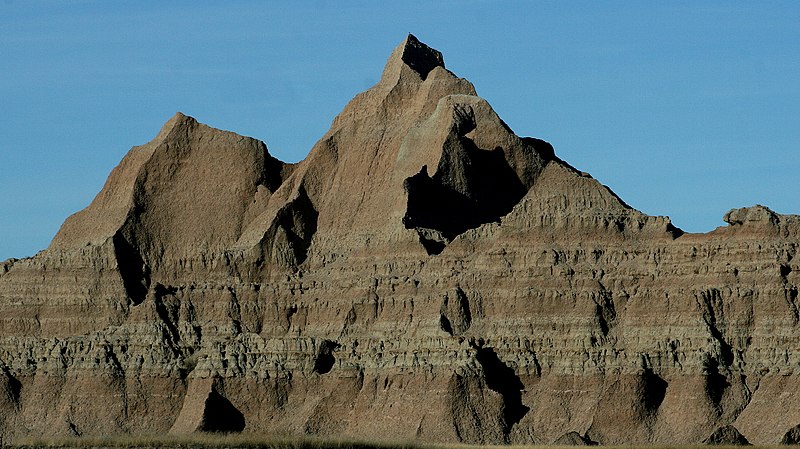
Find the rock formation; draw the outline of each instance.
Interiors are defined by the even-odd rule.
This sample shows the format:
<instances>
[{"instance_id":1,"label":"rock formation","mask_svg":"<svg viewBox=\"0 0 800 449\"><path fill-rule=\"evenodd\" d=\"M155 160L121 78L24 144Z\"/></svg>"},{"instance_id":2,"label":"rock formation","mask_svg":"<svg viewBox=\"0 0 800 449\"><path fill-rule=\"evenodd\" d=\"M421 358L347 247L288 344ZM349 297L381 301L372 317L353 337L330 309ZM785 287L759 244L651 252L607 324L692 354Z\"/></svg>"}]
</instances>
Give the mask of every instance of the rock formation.
<instances>
[{"instance_id":1,"label":"rock formation","mask_svg":"<svg viewBox=\"0 0 800 449\"><path fill-rule=\"evenodd\" d=\"M796 445L800 444L800 425L796 425L798 426L793 427L787 431L781 439L780 444L789 445Z\"/></svg>"},{"instance_id":2,"label":"rock formation","mask_svg":"<svg viewBox=\"0 0 800 449\"><path fill-rule=\"evenodd\" d=\"M750 445L747 439L732 425L727 425L715 430L704 442L705 444L712 445Z\"/></svg>"},{"instance_id":3,"label":"rock formation","mask_svg":"<svg viewBox=\"0 0 800 449\"><path fill-rule=\"evenodd\" d=\"M0 269L0 433L6 440L28 436L100 435L206 431L274 432L368 439L485 443L700 443L717 429L732 426L751 443L776 443L800 423L800 300L800 216L781 215L761 206L733 210L724 217L729 225L705 234L685 234L665 217L648 216L631 208L605 186L559 159L546 141L516 136L468 82L445 69L442 55L409 35L391 54L378 84L353 98L302 162L288 165L273 158L262 142L205 126L180 113L171 118L151 143L130 150L90 206L67 219L47 249L30 258L4 261Z\"/></svg>"}]
</instances>

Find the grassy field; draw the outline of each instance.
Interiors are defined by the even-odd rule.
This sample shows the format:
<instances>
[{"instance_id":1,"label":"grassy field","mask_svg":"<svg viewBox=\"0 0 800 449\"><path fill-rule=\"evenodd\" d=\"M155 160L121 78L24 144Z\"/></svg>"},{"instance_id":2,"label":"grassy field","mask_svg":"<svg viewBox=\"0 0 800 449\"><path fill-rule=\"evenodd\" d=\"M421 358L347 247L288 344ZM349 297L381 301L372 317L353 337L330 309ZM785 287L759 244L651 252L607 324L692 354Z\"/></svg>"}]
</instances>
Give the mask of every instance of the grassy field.
<instances>
[{"instance_id":1,"label":"grassy field","mask_svg":"<svg viewBox=\"0 0 800 449\"><path fill-rule=\"evenodd\" d=\"M101 438L68 438L53 440L24 440L2 447L23 449L34 448L64 448L99 449L104 448L127 449L163 448L186 449L214 449L231 448L254 449L492 449L529 449L538 447L550 449L557 449L557 446L482 446L451 444L430 444L415 442L398 442L392 443L328 439L308 437L303 438L247 435L194 434L187 436L166 436L162 435L149 437L140 436ZM640 449L706 448L710 446L617 446L626 449ZM741 446L715 446L716 449L724 449L741 448ZM777 448L780 446L756 446L760 448ZM573 449L577 446L566 446Z\"/></svg>"}]
</instances>

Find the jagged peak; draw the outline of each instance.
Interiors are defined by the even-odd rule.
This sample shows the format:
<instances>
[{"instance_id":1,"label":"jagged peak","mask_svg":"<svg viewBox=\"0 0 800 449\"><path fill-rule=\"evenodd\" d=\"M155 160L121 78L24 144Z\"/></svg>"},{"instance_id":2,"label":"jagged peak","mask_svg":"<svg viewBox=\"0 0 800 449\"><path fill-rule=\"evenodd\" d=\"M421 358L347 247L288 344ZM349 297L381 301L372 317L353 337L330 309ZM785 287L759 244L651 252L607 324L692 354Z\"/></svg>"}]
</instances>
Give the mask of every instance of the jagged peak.
<instances>
[{"instance_id":1,"label":"jagged peak","mask_svg":"<svg viewBox=\"0 0 800 449\"><path fill-rule=\"evenodd\" d=\"M382 81L394 82L398 80L404 66L409 68L415 72L421 80L425 80L430 72L437 67L445 67L444 59L441 52L428 46L417 39L414 35L409 33L407 37L395 48L388 60L383 72Z\"/></svg>"},{"instance_id":2,"label":"jagged peak","mask_svg":"<svg viewBox=\"0 0 800 449\"><path fill-rule=\"evenodd\" d=\"M192 117L185 114L179 111L177 112L169 119L164 124L157 135L155 139L156 141L160 141L165 139L169 135L171 131L182 126L189 125L198 124L197 120Z\"/></svg>"}]
</instances>

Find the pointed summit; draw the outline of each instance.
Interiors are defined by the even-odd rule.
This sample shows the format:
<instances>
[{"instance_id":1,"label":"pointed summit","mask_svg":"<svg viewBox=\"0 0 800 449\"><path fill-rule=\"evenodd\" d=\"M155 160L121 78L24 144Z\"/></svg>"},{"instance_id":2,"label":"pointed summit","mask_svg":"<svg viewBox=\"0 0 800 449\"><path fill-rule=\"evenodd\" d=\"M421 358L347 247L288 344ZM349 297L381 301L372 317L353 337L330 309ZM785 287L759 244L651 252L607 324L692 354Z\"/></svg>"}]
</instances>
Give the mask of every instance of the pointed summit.
<instances>
[{"instance_id":1,"label":"pointed summit","mask_svg":"<svg viewBox=\"0 0 800 449\"><path fill-rule=\"evenodd\" d=\"M683 234L665 217L648 216L630 207L604 185L558 158L548 142L517 136L468 81L445 69L441 54L409 35L391 55L381 82L354 97L303 161L289 165L272 158L263 142L210 127L180 113L168 121L157 138L128 152L90 206L68 218L48 249L24 260L0 262L0 440L4 443L77 434L89 439L206 432L279 432L303 439L315 433L331 439L412 440L432 444L664 444L775 442L799 442L796 391L800 390L799 354L800 216L779 215L761 205L728 212L727 225L707 234ZM760 388L748 388L755 369ZM781 416L766 425L763 416Z\"/></svg>"},{"instance_id":2,"label":"pointed summit","mask_svg":"<svg viewBox=\"0 0 800 449\"><path fill-rule=\"evenodd\" d=\"M420 74L421 78L424 80L432 69L438 66L445 67L442 53L434 49L419 41L414 35L409 33L401 45L403 49L401 56L402 61L416 72Z\"/></svg>"},{"instance_id":3,"label":"pointed summit","mask_svg":"<svg viewBox=\"0 0 800 449\"><path fill-rule=\"evenodd\" d=\"M162 142L167 138L174 129L184 126L192 126L197 124L197 121L193 117L186 115L179 111L174 114L163 126L153 141Z\"/></svg>"},{"instance_id":4,"label":"pointed summit","mask_svg":"<svg viewBox=\"0 0 800 449\"><path fill-rule=\"evenodd\" d=\"M403 66L406 66L415 72L423 81L435 67L445 67L444 60L441 52L432 48L421 42L412 34L409 34L395 49L388 60L384 70L382 80L390 79L395 80L400 73Z\"/></svg>"}]
</instances>

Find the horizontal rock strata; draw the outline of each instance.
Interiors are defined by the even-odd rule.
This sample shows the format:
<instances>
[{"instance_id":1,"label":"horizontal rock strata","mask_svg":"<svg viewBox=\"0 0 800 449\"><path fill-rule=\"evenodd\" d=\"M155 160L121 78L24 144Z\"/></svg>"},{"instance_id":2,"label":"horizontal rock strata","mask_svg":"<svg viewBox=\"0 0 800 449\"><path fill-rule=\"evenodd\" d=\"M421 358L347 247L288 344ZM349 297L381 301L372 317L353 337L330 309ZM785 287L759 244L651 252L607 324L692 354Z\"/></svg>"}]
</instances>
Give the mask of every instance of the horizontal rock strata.
<instances>
[{"instance_id":1,"label":"horizontal rock strata","mask_svg":"<svg viewBox=\"0 0 800 449\"><path fill-rule=\"evenodd\" d=\"M353 98L303 162L288 165L273 158L262 142L208 127L181 113L169 120L153 142L130 150L90 206L68 218L47 249L30 258L0 264L0 435L7 441L22 437L216 431L273 432L370 439L481 443L658 444L696 443L737 435L756 445L795 439L800 421L800 300L800 216L780 215L762 206L731 210L725 217L728 225L706 234L685 234L666 218L649 216L632 209L605 186L559 159L546 141L517 137L467 81L446 70L441 54L409 35L393 52L377 85Z\"/></svg>"}]
</instances>

